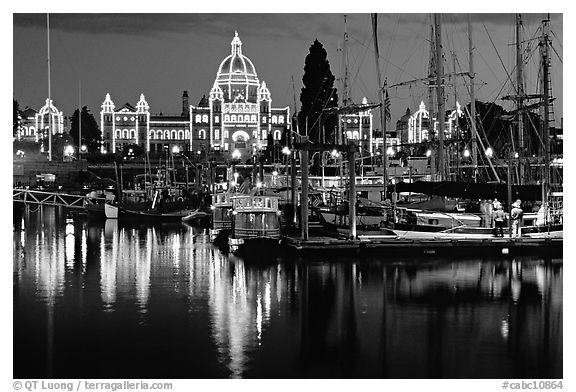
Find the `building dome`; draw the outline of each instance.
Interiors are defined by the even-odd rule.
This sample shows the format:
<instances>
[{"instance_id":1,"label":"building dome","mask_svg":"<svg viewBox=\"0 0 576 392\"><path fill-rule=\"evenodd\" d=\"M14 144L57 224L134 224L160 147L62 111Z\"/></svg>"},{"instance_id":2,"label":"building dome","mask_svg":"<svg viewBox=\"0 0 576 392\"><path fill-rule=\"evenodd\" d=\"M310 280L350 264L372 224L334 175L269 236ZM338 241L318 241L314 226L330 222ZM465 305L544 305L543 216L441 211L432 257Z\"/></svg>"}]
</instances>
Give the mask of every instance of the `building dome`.
<instances>
[{"instance_id":1,"label":"building dome","mask_svg":"<svg viewBox=\"0 0 576 392\"><path fill-rule=\"evenodd\" d=\"M231 54L224 59L219 67L215 83L221 88L224 93L224 98L226 102L236 101L243 102L256 102L257 94L259 83L255 68L251 60L242 54L242 43L236 32L231 44Z\"/></svg>"}]
</instances>

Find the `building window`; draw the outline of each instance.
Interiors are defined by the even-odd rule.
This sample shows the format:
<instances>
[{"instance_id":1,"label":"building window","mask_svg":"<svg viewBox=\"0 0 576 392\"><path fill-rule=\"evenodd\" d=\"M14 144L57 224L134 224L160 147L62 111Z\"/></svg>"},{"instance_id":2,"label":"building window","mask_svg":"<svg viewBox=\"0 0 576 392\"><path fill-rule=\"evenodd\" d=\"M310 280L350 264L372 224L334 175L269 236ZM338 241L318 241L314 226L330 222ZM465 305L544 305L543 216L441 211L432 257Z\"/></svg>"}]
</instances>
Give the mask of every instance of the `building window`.
<instances>
[{"instance_id":1,"label":"building window","mask_svg":"<svg viewBox=\"0 0 576 392\"><path fill-rule=\"evenodd\" d=\"M204 129L200 129L198 135L199 139L203 139L202 140L206 139L206 131Z\"/></svg>"},{"instance_id":2,"label":"building window","mask_svg":"<svg viewBox=\"0 0 576 392\"><path fill-rule=\"evenodd\" d=\"M129 134L127 129L125 129L121 132L123 132L123 137L124 139L128 139L129 138Z\"/></svg>"},{"instance_id":3,"label":"building window","mask_svg":"<svg viewBox=\"0 0 576 392\"><path fill-rule=\"evenodd\" d=\"M201 121L201 115L197 114L196 116L195 114L195 121L196 123L200 123Z\"/></svg>"},{"instance_id":4,"label":"building window","mask_svg":"<svg viewBox=\"0 0 576 392\"><path fill-rule=\"evenodd\" d=\"M219 129L215 129L214 132L214 138L216 139L220 139L220 133Z\"/></svg>"},{"instance_id":5,"label":"building window","mask_svg":"<svg viewBox=\"0 0 576 392\"><path fill-rule=\"evenodd\" d=\"M130 131L130 136L133 140L135 137L135 131L136 130L132 129Z\"/></svg>"},{"instance_id":6,"label":"building window","mask_svg":"<svg viewBox=\"0 0 576 392\"><path fill-rule=\"evenodd\" d=\"M116 130L115 135L116 133L116 137L117 139L121 138L121 132L120 130Z\"/></svg>"},{"instance_id":7,"label":"building window","mask_svg":"<svg viewBox=\"0 0 576 392\"><path fill-rule=\"evenodd\" d=\"M264 123L265 125L266 121L267 121L265 116L263 117L262 118L262 123Z\"/></svg>"},{"instance_id":8,"label":"building window","mask_svg":"<svg viewBox=\"0 0 576 392\"><path fill-rule=\"evenodd\" d=\"M280 140L281 138L281 131L279 130L275 130L274 133L274 139L276 140Z\"/></svg>"},{"instance_id":9,"label":"building window","mask_svg":"<svg viewBox=\"0 0 576 392\"><path fill-rule=\"evenodd\" d=\"M163 132L161 131L163 130L158 130L156 131L157 133L157 139L162 139Z\"/></svg>"},{"instance_id":10,"label":"building window","mask_svg":"<svg viewBox=\"0 0 576 392\"><path fill-rule=\"evenodd\" d=\"M253 131L253 137L254 139L258 139L258 131Z\"/></svg>"},{"instance_id":11,"label":"building window","mask_svg":"<svg viewBox=\"0 0 576 392\"><path fill-rule=\"evenodd\" d=\"M167 140L171 139L170 138L170 132L169 130L165 130L164 133L164 138Z\"/></svg>"},{"instance_id":12,"label":"building window","mask_svg":"<svg viewBox=\"0 0 576 392\"><path fill-rule=\"evenodd\" d=\"M229 134L227 130L226 130L224 131L223 132L223 138L225 139L229 138Z\"/></svg>"},{"instance_id":13,"label":"building window","mask_svg":"<svg viewBox=\"0 0 576 392\"><path fill-rule=\"evenodd\" d=\"M272 117L272 124L276 124L277 122L277 116L275 115L273 116Z\"/></svg>"},{"instance_id":14,"label":"building window","mask_svg":"<svg viewBox=\"0 0 576 392\"><path fill-rule=\"evenodd\" d=\"M214 118L214 122L217 123L219 123L219 116L215 116Z\"/></svg>"},{"instance_id":15,"label":"building window","mask_svg":"<svg viewBox=\"0 0 576 392\"><path fill-rule=\"evenodd\" d=\"M208 123L208 114L207 116L206 114L202 116L202 120L204 123Z\"/></svg>"},{"instance_id":16,"label":"building window","mask_svg":"<svg viewBox=\"0 0 576 392\"><path fill-rule=\"evenodd\" d=\"M348 139L352 139L352 133L351 131L347 131L346 134Z\"/></svg>"},{"instance_id":17,"label":"building window","mask_svg":"<svg viewBox=\"0 0 576 392\"><path fill-rule=\"evenodd\" d=\"M283 124L284 122L284 116L280 115L278 119L279 124Z\"/></svg>"},{"instance_id":18,"label":"building window","mask_svg":"<svg viewBox=\"0 0 576 392\"><path fill-rule=\"evenodd\" d=\"M190 132L191 131L187 130L185 132L185 137L186 139L190 139Z\"/></svg>"},{"instance_id":19,"label":"building window","mask_svg":"<svg viewBox=\"0 0 576 392\"><path fill-rule=\"evenodd\" d=\"M224 117L224 121L227 122L231 121L230 120L230 115L226 114Z\"/></svg>"},{"instance_id":20,"label":"building window","mask_svg":"<svg viewBox=\"0 0 576 392\"><path fill-rule=\"evenodd\" d=\"M359 132L357 131L353 131L353 139L357 139L355 140L359 139Z\"/></svg>"},{"instance_id":21,"label":"building window","mask_svg":"<svg viewBox=\"0 0 576 392\"><path fill-rule=\"evenodd\" d=\"M171 132L172 136L172 139L175 139L173 140L177 139L177 131L173 129Z\"/></svg>"},{"instance_id":22,"label":"building window","mask_svg":"<svg viewBox=\"0 0 576 392\"><path fill-rule=\"evenodd\" d=\"M257 121L257 119L256 115L251 115L250 121L254 123L258 122Z\"/></svg>"},{"instance_id":23,"label":"building window","mask_svg":"<svg viewBox=\"0 0 576 392\"><path fill-rule=\"evenodd\" d=\"M154 139L154 130L151 130L149 135L149 139Z\"/></svg>"},{"instance_id":24,"label":"building window","mask_svg":"<svg viewBox=\"0 0 576 392\"><path fill-rule=\"evenodd\" d=\"M184 139L184 132L183 130L179 130L178 133L178 138L180 139Z\"/></svg>"},{"instance_id":25,"label":"building window","mask_svg":"<svg viewBox=\"0 0 576 392\"><path fill-rule=\"evenodd\" d=\"M236 122L237 120L237 116L235 115L231 115L231 122Z\"/></svg>"}]
</instances>

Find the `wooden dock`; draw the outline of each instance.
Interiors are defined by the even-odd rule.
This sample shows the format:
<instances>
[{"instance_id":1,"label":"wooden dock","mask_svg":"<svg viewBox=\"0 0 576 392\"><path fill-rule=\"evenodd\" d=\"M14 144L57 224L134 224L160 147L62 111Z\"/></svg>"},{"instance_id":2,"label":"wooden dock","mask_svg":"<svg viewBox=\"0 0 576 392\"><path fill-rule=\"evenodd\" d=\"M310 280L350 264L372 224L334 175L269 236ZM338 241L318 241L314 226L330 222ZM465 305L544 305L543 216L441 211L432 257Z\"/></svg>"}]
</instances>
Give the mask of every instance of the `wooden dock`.
<instances>
[{"instance_id":1,"label":"wooden dock","mask_svg":"<svg viewBox=\"0 0 576 392\"><path fill-rule=\"evenodd\" d=\"M416 238L409 239L369 236L354 240L341 238L327 237L311 237L307 240L292 236L284 236L282 243L288 251L299 254L348 254L371 253L385 256L410 255L414 256L423 255L455 255L459 254L490 255L524 255L528 254L557 256L562 254L563 238L532 238L528 237L516 238L460 238L456 239Z\"/></svg>"}]
</instances>

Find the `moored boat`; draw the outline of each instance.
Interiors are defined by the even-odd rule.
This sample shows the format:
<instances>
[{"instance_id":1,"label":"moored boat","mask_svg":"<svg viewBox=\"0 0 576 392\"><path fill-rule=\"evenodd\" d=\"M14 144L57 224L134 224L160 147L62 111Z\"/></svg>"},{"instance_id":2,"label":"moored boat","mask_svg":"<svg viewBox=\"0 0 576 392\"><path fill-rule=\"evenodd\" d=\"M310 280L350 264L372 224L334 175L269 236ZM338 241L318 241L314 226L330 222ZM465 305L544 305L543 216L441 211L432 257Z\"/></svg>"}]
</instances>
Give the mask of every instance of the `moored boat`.
<instances>
[{"instance_id":1,"label":"moored boat","mask_svg":"<svg viewBox=\"0 0 576 392\"><path fill-rule=\"evenodd\" d=\"M279 245L280 235L280 221L278 205L279 200L277 197L265 196L247 196L237 196L231 197L233 205L233 218L232 233L229 239L229 243L230 251L234 253L242 253L249 254L253 251L261 252L277 249Z\"/></svg>"}]
</instances>

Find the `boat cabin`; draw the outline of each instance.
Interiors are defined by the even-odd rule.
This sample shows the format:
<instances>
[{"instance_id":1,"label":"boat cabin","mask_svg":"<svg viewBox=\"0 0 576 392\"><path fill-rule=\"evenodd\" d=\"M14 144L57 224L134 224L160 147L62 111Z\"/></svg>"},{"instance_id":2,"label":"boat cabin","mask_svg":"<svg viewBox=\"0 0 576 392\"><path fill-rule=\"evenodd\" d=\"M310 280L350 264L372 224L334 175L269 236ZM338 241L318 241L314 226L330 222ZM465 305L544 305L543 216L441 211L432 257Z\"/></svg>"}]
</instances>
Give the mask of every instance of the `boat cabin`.
<instances>
[{"instance_id":1,"label":"boat cabin","mask_svg":"<svg viewBox=\"0 0 576 392\"><path fill-rule=\"evenodd\" d=\"M233 205L233 237L238 238L262 237L275 238L280 238L280 212L278 208L279 202L279 198L270 196L257 196L243 195L241 196L235 196L231 197Z\"/></svg>"}]
</instances>

